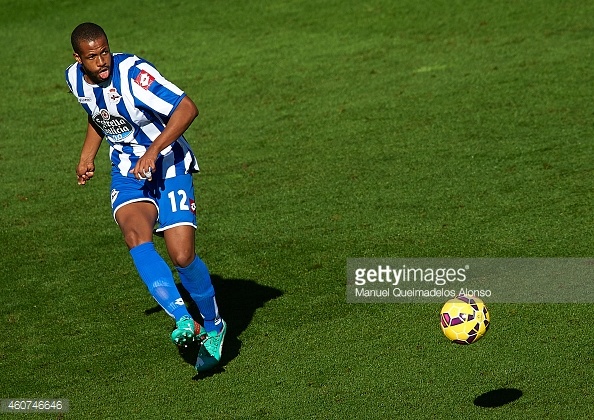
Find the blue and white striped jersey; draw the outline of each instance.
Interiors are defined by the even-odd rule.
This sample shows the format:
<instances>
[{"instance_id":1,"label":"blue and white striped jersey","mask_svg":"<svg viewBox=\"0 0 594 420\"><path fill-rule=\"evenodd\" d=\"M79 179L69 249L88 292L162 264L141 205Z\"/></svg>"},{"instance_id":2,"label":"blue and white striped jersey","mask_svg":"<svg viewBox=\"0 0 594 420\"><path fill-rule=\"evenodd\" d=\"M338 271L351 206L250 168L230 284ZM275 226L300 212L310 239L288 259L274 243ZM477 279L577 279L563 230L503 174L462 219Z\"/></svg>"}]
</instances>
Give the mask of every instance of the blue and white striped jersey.
<instances>
[{"instance_id":1,"label":"blue and white striped jersey","mask_svg":"<svg viewBox=\"0 0 594 420\"><path fill-rule=\"evenodd\" d=\"M152 64L134 55L113 52L111 79L100 85L93 85L85 82L80 64L74 63L65 70L67 84L82 106L101 130L110 146L109 153L112 164L123 176L133 176L129 172L135 165L138 159L164 129L171 115L185 95L183 91L163 77ZM182 174L195 172L199 170L196 158L185 138L182 136L161 152L153 177L159 178L169 178Z\"/></svg>"}]
</instances>

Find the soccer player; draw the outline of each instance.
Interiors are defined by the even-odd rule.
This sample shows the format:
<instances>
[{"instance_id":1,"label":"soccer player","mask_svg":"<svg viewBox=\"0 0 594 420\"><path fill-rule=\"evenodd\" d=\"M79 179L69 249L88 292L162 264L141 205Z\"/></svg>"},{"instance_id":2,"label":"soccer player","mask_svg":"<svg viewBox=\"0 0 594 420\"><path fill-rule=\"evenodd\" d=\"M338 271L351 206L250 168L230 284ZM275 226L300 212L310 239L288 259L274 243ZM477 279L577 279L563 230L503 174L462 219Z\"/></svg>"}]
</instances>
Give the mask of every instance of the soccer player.
<instances>
[{"instance_id":1,"label":"soccer player","mask_svg":"<svg viewBox=\"0 0 594 420\"><path fill-rule=\"evenodd\" d=\"M220 361L223 343L226 332L226 324L219 314L214 291L207 265L195 254L196 205L194 199L193 174L199 170L196 158L183 134L198 115L197 106L183 91L163 77L152 64L135 55L111 52L106 34L100 26L87 22L77 26L70 36L76 62L67 68L65 75L69 88L88 115L87 130L76 172L79 185L85 185L95 174L94 160L104 137L107 141L112 165L111 176L111 203L113 216L121 231L139 275L156 301L177 323L170 339L178 346L187 346L193 339L202 341L195 366L199 372L210 369ZM193 320L176 286L169 266L155 249L153 242L154 232L164 237L167 250L183 284L196 304L204 320L203 326Z\"/></svg>"}]
</instances>

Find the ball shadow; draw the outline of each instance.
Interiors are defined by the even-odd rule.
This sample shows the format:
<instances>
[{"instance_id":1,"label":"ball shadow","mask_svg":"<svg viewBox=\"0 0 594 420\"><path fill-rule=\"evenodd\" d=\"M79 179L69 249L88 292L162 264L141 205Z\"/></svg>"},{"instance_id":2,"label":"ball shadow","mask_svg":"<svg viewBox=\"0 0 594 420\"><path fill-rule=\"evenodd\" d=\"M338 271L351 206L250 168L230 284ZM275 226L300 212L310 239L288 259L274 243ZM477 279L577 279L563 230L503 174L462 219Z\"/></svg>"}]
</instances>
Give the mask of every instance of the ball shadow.
<instances>
[{"instance_id":1,"label":"ball shadow","mask_svg":"<svg viewBox=\"0 0 594 420\"><path fill-rule=\"evenodd\" d=\"M492 408L499 407L517 400L523 395L522 391L518 389L512 388L502 388L487 392L477 397L474 401L474 405L481 407L488 408Z\"/></svg>"}]
</instances>

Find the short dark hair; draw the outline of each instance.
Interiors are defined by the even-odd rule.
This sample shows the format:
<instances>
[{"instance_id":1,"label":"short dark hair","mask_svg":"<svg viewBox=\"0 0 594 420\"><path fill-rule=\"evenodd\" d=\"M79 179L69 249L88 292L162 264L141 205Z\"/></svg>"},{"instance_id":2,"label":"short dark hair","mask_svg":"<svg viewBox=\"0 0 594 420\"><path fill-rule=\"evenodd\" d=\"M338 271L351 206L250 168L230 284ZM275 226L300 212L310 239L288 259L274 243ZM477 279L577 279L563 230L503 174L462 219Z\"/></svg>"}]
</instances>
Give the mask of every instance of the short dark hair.
<instances>
[{"instance_id":1,"label":"short dark hair","mask_svg":"<svg viewBox=\"0 0 594 420\"><path fill-rule=\"evenodd\" d=\"M85 41L87 42L94 41L104 36L107 41L107 36L104 30L98 25L94 23L89 22L85 22L78 25L73 31L71 35L71 44L74 52L79 53L80 49L79 47L81 42Z\"/></svg>"}]
</instances>

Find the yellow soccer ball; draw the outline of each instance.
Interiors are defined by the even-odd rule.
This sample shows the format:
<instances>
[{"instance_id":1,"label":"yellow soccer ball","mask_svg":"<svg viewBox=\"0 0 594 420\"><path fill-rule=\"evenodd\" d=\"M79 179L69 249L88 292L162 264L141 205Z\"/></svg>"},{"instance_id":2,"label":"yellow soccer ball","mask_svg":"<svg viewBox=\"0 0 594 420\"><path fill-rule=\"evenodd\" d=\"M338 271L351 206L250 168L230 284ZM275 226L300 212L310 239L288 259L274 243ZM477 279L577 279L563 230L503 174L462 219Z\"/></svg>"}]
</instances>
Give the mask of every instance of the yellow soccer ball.
<instances>
[{"instance_id":1,"label":"yellow soccer ball","mask_svg":"<svg viewBox=\"0 0 594 420\"><path fill-rule=\"evenodd\" d=\"M441 323L440 322L441 329L446 337L453 342L459 344L471 344L477 341L484 336L488 329L490 324L490 316L487 308L482 300L473 296L460 295L455 298L448 300L441 309L440 315Z\"/></svg>"}]
</instances>

